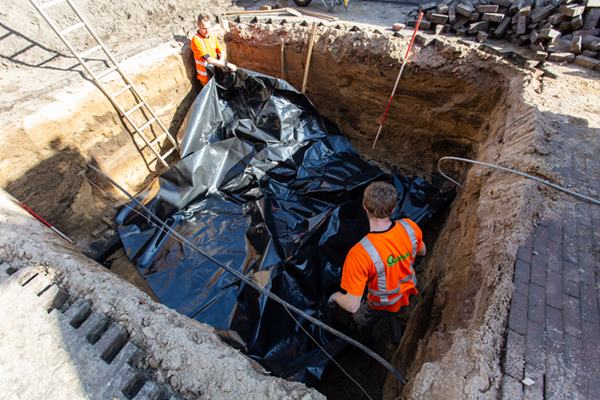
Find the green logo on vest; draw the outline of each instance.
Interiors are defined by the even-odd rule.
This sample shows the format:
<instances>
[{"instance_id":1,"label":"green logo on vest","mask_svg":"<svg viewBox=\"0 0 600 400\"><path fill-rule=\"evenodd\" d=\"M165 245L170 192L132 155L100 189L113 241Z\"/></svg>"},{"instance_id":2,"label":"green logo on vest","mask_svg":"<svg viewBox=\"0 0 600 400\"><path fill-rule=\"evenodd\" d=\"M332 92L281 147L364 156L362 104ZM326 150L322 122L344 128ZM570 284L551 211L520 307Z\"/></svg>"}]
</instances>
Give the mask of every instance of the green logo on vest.
<instances>
[{"instance_id":1,"label":"green logo on vest","mask_svg":"<svg viewBox=\"0 0 600 400\"><path fill-rule=\"evenodd\" d=\"M387 266L388 268L395 264L396 264L401 261L410 257L411 253L409 252L406 253L406 254L398 256L397 258L394 258L393 255L390 255L387 260Z\"/></svg>"}]
</instances>

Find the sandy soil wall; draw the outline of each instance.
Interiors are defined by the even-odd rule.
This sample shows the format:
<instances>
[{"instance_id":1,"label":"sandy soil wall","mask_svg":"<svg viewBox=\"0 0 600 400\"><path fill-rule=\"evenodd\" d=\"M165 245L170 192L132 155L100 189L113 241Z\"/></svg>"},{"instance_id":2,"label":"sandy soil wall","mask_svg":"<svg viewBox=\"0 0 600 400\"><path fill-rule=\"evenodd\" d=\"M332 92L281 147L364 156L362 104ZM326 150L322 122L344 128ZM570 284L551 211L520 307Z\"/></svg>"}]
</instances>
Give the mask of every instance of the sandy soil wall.
<instances>
[{"instance_id":1,"label":"sandy soil wall","mask_svg":"<svg viewBox=\"0 0 600 400\"><path fill-rule=\"evenodd\" d=\"M364 157L427 177L433 174L438 158L449 155L474 158L482 162L510 164L517 156L531 173L541 170L534 153L540 134L533 108L524 101L524 93L539 90L541 84L532 73L519 70L503 60L477 50L474 45L441 39L427 47L416 46L406 65L403 77L376 148L372 151L371 146L408 44L405 40L367 31L345 32L346 28L320 27L312 56L307 93L321 112L334 120ZM457 166L448 163L445 169L466 184L466 190L460 190L437 243L427 245L433 250L425 260L425 273L419 283L421 294L408 326L393 363L410 381L404 388L393 377L387 380L385 398L445 399L450 398L496 398L501 382L500 359L512 286L512 273L518 245L543 209L541 197L529 182L514 177L493 175L488 168ZM241 66L281 77L281 38L284 42L285 77L296 87L301 87L310 28L294 25L274 26L256 25L233 25L227 39L232 60Z\"/></svg>"},{"instance_id":2,"label":"sandy soil wall","mask_svg":"<svg viewBox=\"0 0 600 400\"><path fill-rule=\"evenodd\" d=\"M112 218L116 212L112 205L123 196L104 182L87 173L86 162L95 164L134 193L160 169L153 154L141 150L143 141L134 138L107 97L90 81L80 81L78 85L47 93L44 97L18 103L11 112L3 113L0 118L5 125L0 140L0 185L82 246L94 239L90 234L101 223L101 216ZM166 127L175 135L194 96L178 42L169 42L129 59L121 65ZM119 97L119 103L128 108L133 107L133 97L125 94ZM117 91L115 80L107 83L109 90ZM103 190L106 195L85 179L84 174Z\"/></svg>"}]
</instances>

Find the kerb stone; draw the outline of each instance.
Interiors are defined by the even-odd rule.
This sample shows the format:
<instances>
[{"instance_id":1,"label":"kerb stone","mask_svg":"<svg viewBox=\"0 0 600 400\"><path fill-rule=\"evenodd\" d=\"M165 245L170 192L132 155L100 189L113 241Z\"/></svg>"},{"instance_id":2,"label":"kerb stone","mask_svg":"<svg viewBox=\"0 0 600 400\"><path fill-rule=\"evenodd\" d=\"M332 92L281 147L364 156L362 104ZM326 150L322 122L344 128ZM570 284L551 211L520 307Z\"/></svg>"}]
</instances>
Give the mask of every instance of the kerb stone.
<instances>
[{"instance_id":1,"label":"kerb stone","mask_svg":"<svg viewBox=\"0 0 600 400\"><path fill-rule=\"evenodd\" d=\"M593 69L599 66L600 66L600 60L588 57L581 55L579 55L575 57L574 62L576 64L584 67L589 69Z\"/></svg>"}]
</instances>

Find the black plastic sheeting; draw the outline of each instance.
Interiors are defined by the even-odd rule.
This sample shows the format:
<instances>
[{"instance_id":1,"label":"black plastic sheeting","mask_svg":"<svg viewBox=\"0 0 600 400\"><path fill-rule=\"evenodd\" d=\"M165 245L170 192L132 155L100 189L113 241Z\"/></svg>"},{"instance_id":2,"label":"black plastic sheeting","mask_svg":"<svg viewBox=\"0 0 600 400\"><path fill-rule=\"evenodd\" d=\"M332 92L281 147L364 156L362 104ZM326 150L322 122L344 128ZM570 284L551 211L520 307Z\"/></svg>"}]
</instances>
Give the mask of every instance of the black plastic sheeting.
<instances>
[{"instance_id":1,"label":"black plastic sheeting","mask_svg":"<svg viewBox=\"0 0 600 400\"><path fill-rule=\"evenodd\" d=\"M140 196L140 201L176 231L222 263L238 270L254 281L310 315L339 329L345 329L332 315L326 304L328 296L338 289L345 255L368 231L368 221L362 207L362 194L369 182L386 179L397 187L400 199L394 218L410 218L422 226L449 197L422 179L385 175L378 166L363 160L332 122L320 115L308 99L282 80L239 69L236 75L218 76L209 82L194 102L185 120L180 140L182 160L156 180L152 187ZM224 341L241 350L277 376L313 385L318 382L329 360L281 305L256 291L154 226L138 208L136 213L125 207L118 217L119 232L126 251L154 292L165 305L201 322L212 325ZM337 354L346 343L294 314L295 319L331 354Z\"/></svg>"}]
</instances>

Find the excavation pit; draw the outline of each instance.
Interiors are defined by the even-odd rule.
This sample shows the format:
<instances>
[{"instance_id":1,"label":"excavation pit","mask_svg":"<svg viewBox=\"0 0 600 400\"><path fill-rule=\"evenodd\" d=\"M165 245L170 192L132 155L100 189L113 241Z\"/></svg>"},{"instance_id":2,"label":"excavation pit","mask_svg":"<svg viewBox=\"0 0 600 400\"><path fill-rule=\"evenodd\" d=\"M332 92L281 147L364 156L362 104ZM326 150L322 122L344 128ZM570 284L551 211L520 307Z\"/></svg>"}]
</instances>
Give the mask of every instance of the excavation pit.
<instances>
[{"instance_id":1,"label":"excavation pit","mask_svg":"<svg viewBox=\"0 0 600 400\"><path fill-rule=\"evenodd\" d=\"M408 61L376 147L371 147L409 41L370 30L319 26L305 92L321 114L333 121L363 158L388 171L440 181L436 162L445 155L490 162L529 148L506 146L504 142L519 137L531 143L535 136L526 122L532 118L530 110L522 104L523 86L531 82L533 76L504 61L478 50L473 44L439 40L426 47L416 46ZM470 169L466 164L444 164L444 170L467 187L447 209L443 210L425 228L425 242L432 251L422 260L418 277L420 297L413 299L411 312L400 347L386 343L382 349L389 358L395 352L392 364L410 380L406 389L390 378L384 388L385 372L369 367L364 379L387 397L406 396L426 390L441 390L446 383L431 386L430 380L446 355L465 360L466 379L456 387L457 394L466 386L480 391L499 386L500 373L499 356L511 284L507 272L513 267L515 243L523 227L514 222L520 214L529 210L522 197L527 187L522 181L509 185L483 169ZM122 205L122 194L85 169L89 161L134 193L140 193L161 171L142 157L109 102L90 85L60 94L4 138L3 157L13 168L3 176L2 186L74 240L79 249L90 252L89 244L104 236L102 217L112 220ZM283 52L286 80L296 88L301 88L310 29L300 25L233 24L224 36L231 61L244 68L280 78L280 57ZM194 95L190 95L189 71L176 44L167 43L129 61L137 84L144 88L146 97L172 132L176 134ZM319 388L331 398L354 397L349 385L331 371ZM127 264L123 255L103 256L114 271L116 266ZM141 288L144 284L129 265L126 278ZM474 357L466 344L476 340L485 343ZM25 149L36 157L24 156L18 136L30 140ZM505 211L512 223L496 222L496 215ZM390 325L379 324L380 335L389 335ZM507 130L517 120L522 128ZM499 190L505 195L497 202Z\"/></svg>"}]
</instances>

